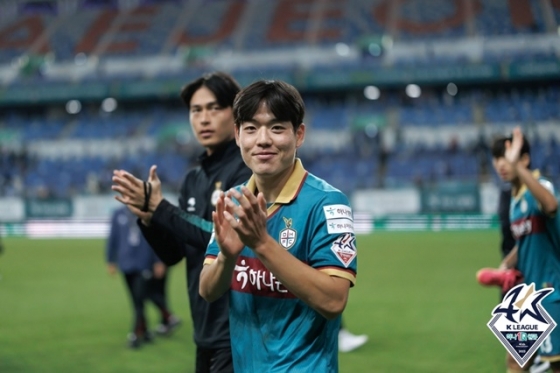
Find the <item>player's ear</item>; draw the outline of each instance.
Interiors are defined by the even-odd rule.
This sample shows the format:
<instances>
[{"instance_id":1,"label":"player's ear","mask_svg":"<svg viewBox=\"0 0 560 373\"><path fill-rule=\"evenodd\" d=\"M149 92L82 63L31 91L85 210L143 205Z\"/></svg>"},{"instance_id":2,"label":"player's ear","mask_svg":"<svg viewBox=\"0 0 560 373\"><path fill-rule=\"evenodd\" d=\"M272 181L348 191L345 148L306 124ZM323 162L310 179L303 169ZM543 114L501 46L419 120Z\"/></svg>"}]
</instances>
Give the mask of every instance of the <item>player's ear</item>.
<instances>
[{"instance_id":1,"label":"player's ear","mask_svg":"<svg viewBox=\"0 0 560 373\"><path fill-rule=\"evenodd\" d=\"M240 144L239 143L239 138L240 126L236 124L235 123L234 128L235 126L234 131L236 143L239 147Z\"/></svg>"},{"instance_id":2,"label":"player's ear","mask_svg":"<svg viewBox=\"0 0 560 373\"><path fill-rule=\"evenodd\" d=\"M297 129L295 135L296 133L296 149L298 148L304 143L306 127L305 129L305 123L301 123L299 127Z\"/></svg>"}]
</instances>

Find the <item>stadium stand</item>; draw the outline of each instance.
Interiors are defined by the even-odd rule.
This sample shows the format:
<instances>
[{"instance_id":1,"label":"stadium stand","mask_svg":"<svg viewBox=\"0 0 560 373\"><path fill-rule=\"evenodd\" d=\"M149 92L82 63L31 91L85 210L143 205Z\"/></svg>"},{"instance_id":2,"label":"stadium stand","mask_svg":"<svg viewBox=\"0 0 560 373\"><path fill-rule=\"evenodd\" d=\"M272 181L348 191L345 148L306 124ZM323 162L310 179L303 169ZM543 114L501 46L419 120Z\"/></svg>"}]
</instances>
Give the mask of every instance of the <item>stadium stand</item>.
<instances>
[{"instance_id":1,"label":"stadium stand","mask_svg":"<svg viewBox=\"0 0 560 373\"><path fill-rule=\"evenodd\" d=\"M111 169L121 167L145 173L151 163L158 163L161 177L172 190L181 184L177 177L196 162L197 151L187 124L187 112L177 101L178 86L205 71L223 67L245 84L261 77L291 80L305 95L310 146L301 154L310 170L349 192L360 189L414 185L450 180L492 180L486 146L492 137L515 124L523 124L535 144L534 162L548 176L560 182L558 131L560 89L557 72L559 1L456 0L452 1L317 0L231 1L134 1L70 0L65 2L28 0L0 6L0 126L2 154L0 188L2 195L31 196L63 196L108 192ZM459 67L465 70L458 93L450 94L446 88L449 78L434 75L440 67L453 75ZM79 114L67 114L62 108L74 91L85 107ZM424 83L421 96L415 99L402 93L406 84L414 82L411 73ZM99 110L102 98L113 93L119 100L118 108L109 114ZM363 97L364 86L379 82L380 94L374 101ZM552 73L535 78L531 70L533 62L546 63ZM469 79L477 68L483 75ZM523 74L540 83L531 85ZM521 77L515 82L510 81L517 73ZM496 76L492 82L483 76Z\"/></svg>"}]
</instances>

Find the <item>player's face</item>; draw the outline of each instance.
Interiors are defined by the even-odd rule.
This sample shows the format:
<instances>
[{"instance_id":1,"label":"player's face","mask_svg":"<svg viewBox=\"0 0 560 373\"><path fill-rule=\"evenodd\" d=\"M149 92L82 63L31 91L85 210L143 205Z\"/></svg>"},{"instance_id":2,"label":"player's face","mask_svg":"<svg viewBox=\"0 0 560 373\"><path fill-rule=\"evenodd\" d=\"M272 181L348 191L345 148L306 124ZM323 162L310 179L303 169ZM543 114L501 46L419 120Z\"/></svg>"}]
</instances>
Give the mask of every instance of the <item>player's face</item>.
<instances>
[{"instance_id":1,"label":"player's face","mask_svg":"<svg viewBox=\"0 0 560 373\"><path fill-rule=\"evenodd\" d=\"M244 161L257 177L272 179L282 179L283 176L290 174L294 163L297 148L303 143L305 132L305 125L301 124L295 132L292 123L288 121L282 122L276 119L273 113L269 111L266 103L262 102L259 107L252 120L247 122L241 123L236 133L236 139L241 151Z\"/></svg>"},{"instance_id":2,"label":"player's face","mask_svg":"<svg viewBox=\"0 0 560 373\"><path fill-rule=\"evenodd\" d=\"M208 154L212 154L213 151L224 143L234 138L234 127L233 112L231 107L224 108L219 105L215 96L207 87L201 86L193 95L190 102L190 111L189 118L195 136L200 144L206 148Z\"/></svg>"},{"instance_id":3,"label":"player's face","mask_svg":"<svg viewBox=\"0 0 560 373\"><path fill-rule=\"evenodd\" d=\"M497 158L493 158L493 166L500 178L506 182L510 182L514 179L515 175L514 169L512 164L505 159L505 157L501 157Z\"/></svg>"}]
</instances>

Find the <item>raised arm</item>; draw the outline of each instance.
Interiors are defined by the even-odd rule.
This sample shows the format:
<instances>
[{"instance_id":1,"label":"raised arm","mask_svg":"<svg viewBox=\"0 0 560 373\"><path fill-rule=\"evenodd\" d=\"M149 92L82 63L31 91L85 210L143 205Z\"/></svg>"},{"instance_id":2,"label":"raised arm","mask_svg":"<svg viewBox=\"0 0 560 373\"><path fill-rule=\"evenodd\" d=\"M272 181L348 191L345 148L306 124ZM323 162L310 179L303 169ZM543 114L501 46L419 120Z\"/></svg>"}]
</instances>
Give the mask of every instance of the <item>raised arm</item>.
<instances>
[{"instance_id":1,"label":"raised arm","mask_svg":"<svg viewBox=\"0 0 560 373\"><path fill-rule=\"evenodd\" d=\"M553 215L557 212L558 206L558 202L553 193L552 184L549 189L543 185L540 181L533 176L532 172L519 161L520 157L520 151L523 144L523 136L520 128L516 127L513 131L513 138L511 142L506 142L506 147L505 156L508 161L514 165L517 175L522 183L525 184L533 196L538 202L542 211L548 215Z\"/></svg>"},{"instance_id":2,"label":"raised arm","mask_svg":"<svg viewBox=\"0 0 560 373\"><path fill-rule=\"evenodd\" d=\"M185 255L185 246L187 242L194 243L201 247L205 246L211 234L212 228L212 223L204 220L196 216L188 214L178 207L163 199L157 207L150 221L150 225L146 226L141 219L138 223L144 236L159 257L166 265L171 266L182 260Z\"/></svg>"},{"instance_id":3,"label":"raised arm","mask_svg":"<svg viewBox=\"0 0 560 373\"><path fill-rule=\"evenodd\" d=\"M527 187L531 193L538 202L541 209L546 215L552 215L556 214L558 207L558 202L554 194L537 179L533 175L530 170L517 163L516 168L517 174L520 179Z\"/></svg>"},{"instance_id":4,"label":"raised arm","mask_svg":"<svg viewBox=\"0 0 560 373\"><path fill-rule=\"evenodd\" d=\"M120 202L126 205L139 219L139 226L144 236L158 256L167 265L173 265L180 261L185 255L185 244L190 240L200 239L204 243L200 244L204 246L211 232L211 222L206 222L206 232L193 229L192 223L187 220L184 212L178 207L173 205L163 198L160 181L156 171L156 166L151 166L148 182L144 182L128 172L123 170L114 170L112 189L120 194L114 197ZM197 233L196 237L193 232Z\"/></svg>"}]
</instances>

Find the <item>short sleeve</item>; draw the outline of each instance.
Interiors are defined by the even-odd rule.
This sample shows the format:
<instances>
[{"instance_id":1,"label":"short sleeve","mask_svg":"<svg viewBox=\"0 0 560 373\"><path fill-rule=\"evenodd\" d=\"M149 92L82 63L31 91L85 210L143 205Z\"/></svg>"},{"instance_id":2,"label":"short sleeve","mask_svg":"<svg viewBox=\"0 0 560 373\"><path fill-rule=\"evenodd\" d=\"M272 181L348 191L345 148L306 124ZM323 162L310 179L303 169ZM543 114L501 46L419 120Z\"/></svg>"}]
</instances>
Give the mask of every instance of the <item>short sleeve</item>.
<instances>
[{"instance_id":1,"label":"short sleeve","mask_svg":"<svg viewBox=\"0 0 560 373\"><path fill-rule=\"evenodd\" d=\"M308 261L311 266L332 276L340 277L348 279L354 285L357 271L357 251L352 209L346 196L338 191L332 191L325 194L324 198L314 207L313 214Z\"/></svg>"},{"instance_id":2,"label":"short sleeve","mask_svg":"<svg viewBox=\"0 0 560 373\"><path fill-rule=\"evenodd\" d=\"M548 180L541 178L540 177L539 182L540 184L551 193L554 195L555 195L555 189L552 183Z\"/></svg>"},{"instance_id":3,"label":"short sleeve","mask_svg":"<svg viewBox=\"0 0 560 373\"><path fill-rule=\"evenodd\" d=\"M553 184L548 180L543 178L539 178L538 180L541 185L554 196L556 196L556 192ZM547 217L551 218L555 218L558 215L556 211L555 213L549 214L548 213ZM539 210L543 210L541 204L537 202L538 208Z\"/></svg>"}]
</instances>

